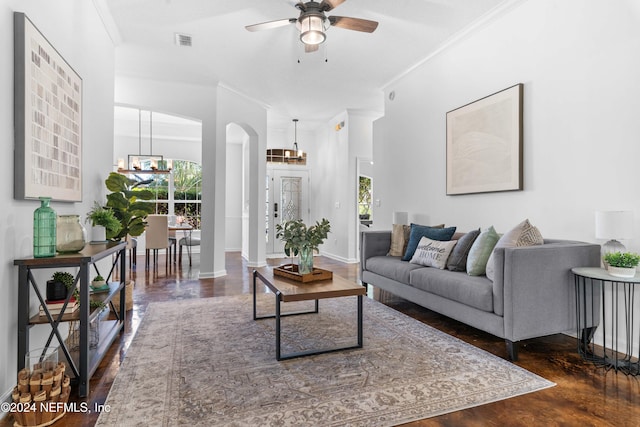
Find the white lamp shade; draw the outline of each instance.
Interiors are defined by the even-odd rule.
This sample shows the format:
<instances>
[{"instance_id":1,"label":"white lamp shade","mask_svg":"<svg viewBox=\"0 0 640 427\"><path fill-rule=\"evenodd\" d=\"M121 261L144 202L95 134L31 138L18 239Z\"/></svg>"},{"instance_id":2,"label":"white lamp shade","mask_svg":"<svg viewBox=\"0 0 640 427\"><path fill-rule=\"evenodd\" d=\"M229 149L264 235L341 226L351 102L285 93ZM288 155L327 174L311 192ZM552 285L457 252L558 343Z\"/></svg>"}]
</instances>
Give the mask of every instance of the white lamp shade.
<instances>
[{"instance_id":1,"label":"white lamp shade","mask_svg":"<svg viewBox=\"0 0 640 427\"><path fill-rule=\"evenodd\" d=\"M408 225L408 213L406 212L394 212L393 215L393 224L399 224Z\"/></svg>"},{"instance_id":2,"label":"white lamp shade","mask_svg":"<svg viewBox=\"0 0 640 427\"><path fill-rule=\"evenodd\" d=\"M596 211L595 216L595 233L597 239L631 239L633 236L633 211Z\"/></svg>"}]
</instances>

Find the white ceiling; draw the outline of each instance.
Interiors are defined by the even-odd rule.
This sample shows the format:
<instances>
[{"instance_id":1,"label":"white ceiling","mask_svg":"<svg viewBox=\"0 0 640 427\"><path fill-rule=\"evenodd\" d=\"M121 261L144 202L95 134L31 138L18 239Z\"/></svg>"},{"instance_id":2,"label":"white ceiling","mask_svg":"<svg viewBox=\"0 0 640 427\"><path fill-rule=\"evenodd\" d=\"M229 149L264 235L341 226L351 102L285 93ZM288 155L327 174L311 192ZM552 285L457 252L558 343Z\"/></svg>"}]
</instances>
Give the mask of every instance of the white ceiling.
<instances>
[{"instance_id":1,"label":"white ceiling","mask_svg":"<svg viewBox=\"0 0 640 427\"><path fill-rule=\"evenodd\" d=\"M246 31L245 25L287 18L297 18L299 13L293 0L94 0L116 45L116 73L208 85L219 83L269 106L270 125L290 126L292 118L300 118L300 129L323 122L346 109L383 111L382 89L401 74L436 51L453 37L491 16L514 0L349 0L326 14L362 18L380 22L377 30L370 34L331 27L327 32L327 39L317 54L304 54L294 25L257 32ZM178 47L174 41L175 33L186 33L193 37L193 47Z\"/></svg>"}]
</instances>

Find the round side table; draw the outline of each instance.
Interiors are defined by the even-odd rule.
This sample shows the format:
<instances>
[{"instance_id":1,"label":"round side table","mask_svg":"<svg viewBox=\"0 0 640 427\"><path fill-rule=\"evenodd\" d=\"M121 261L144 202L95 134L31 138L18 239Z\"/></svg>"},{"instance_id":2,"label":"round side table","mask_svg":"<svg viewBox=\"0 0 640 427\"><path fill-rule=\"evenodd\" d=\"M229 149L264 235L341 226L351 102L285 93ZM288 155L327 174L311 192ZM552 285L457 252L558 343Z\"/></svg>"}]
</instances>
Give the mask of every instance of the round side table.
<instances>
[{"instance_id":1,"label":"round side table","mask_svg":"<svg viewBox=\"0 0 640 427\"><path fill-rule=\"evenodd\" d=\"M636 298L635 291L637 287L640 294L640 274L636 273L634 278L623 278L612 276L603 268L584 267L571 269L575 279L576 303L576 314L578 338L578 351L583 359L603 367L635 376L640 375L640 351L637 347L634 354L634 339L640 335L640 327L637 322L640 315L634 317L634 302ZM602 339L595 342L594 337L597 327L600 331ZM588 328L584 325L596 325Z\"/></svg>"}]
</instances>

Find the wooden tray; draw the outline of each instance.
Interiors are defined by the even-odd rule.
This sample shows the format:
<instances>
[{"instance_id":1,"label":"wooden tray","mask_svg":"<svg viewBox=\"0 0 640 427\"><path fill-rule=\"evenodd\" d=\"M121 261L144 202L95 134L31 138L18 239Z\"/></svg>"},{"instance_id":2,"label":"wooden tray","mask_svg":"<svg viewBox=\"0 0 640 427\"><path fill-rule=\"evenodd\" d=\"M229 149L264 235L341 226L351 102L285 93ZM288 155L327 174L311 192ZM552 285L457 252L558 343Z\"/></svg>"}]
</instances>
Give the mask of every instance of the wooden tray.
<instances>
[{"instance_id":1,"label":"wooden tray","mask_svg":"<svg viewBox=\"0 0 640 427\"><path fill-rule=\"evenodd\" d=\"M273 271L274 275L283 277L300 282L305 283L324 280L328 280L332 279L332 272L314 267L312 273L306 274L298 274L298 264L286 264L274 268Z\"/></svg>"}]
</instances>

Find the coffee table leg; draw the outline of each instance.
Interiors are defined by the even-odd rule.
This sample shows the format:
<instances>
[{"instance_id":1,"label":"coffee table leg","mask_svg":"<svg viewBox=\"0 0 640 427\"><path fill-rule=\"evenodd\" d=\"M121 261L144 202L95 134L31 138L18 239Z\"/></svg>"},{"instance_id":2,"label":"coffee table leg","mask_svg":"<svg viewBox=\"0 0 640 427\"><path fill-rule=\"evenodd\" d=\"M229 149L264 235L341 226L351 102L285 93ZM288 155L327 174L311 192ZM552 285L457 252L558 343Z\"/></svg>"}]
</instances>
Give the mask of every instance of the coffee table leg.
<instances>
[{"instance_id":1,"label":"coffee table leg","mask_svg":"<svg viewBox=\"0 0 640 427\"><path fill-rule=\"evenodd\" d=\"M358 324L357 329L358 327L358 347L361 348L363 347L363 297L362 295L358 295L357 300L358 298L357 305L357 314L358 318L357 320Z\"/></svg>"},{"instance_id":2,"label":"coffee table leg","mask_svg":"<svg viewBox=\"0 0 640 427\"><path fill-rule=\"evenodd\" d=\"M257 275L257 271L254 270L253 273L253 320L257 320L257 316L256 299L256 289Z\"/></svg>"},{"instance_id":3,"label":"coffee table leg","mask_svg":"<svg viewBox=\"0 0 640 427\"><path fill-rule=\"evenodd\" d=\"M276 360L281 360L281 307L280 294L281 293L277 292L275 302L275 329L276 341L275 345L276 351Z\"/></svg>"}]
</instances>

